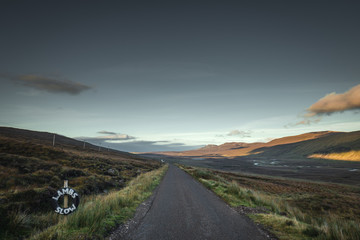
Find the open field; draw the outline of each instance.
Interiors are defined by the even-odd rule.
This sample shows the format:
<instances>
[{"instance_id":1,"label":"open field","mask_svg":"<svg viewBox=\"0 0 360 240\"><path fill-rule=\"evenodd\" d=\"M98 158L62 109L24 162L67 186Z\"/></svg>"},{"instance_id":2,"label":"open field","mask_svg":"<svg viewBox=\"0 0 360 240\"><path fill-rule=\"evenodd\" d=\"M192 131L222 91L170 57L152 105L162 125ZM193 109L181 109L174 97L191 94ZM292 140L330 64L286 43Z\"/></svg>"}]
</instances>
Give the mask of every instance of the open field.
<instances>
[{"instance_id":1,"label":"open field","mask_svg":"<svg viewBox=\"0 0 360 240\"><path fill-rule=\"evenodd\" d=\"M334 132L327 131L323 132L315 132L275 139L266 143L252 143L232 142L219 145L211 145L195 150L180 152L165 152L142 154L145 156L165 160L172 163L177 163L192 166L202 167L233 172L238 172L260 174L283 177L299 178L309 180L321 181L348 184L360 186L360 131L348 132Z\"/></svg>"},{"instance_id":2,"label":"open field","mask_svg":"<svg viewBox=\"0 0 360 240\"><path fill-rule=\"evenodd\" d=\"M229 204L241 212L248 213L252 219L266 226L280 239L335 239L339 240L352 239L360 239L360 231L360 191L359 187L325 183L319 183L272 177L267 176L239 174L185 166L181 167L222 198Z\"/></svg>"},{"instance_id":3,"label":"open field","mask_svg":"<svg viewBox=\"0 0 360 240\"><path fill-rule=\"evenodd\" d=\"M173 157L158 155L149 155L146 156L158 159L162 159L170 163L176 163L190 166L206 168L231 172L247 173L283 177L293 178L317 181L330 182L360 186L360 162L354 161L341 161L321 159L292 159L270 158L270 159L251 157L223 158L213 158Z\"/></svg>"}]
</instances>

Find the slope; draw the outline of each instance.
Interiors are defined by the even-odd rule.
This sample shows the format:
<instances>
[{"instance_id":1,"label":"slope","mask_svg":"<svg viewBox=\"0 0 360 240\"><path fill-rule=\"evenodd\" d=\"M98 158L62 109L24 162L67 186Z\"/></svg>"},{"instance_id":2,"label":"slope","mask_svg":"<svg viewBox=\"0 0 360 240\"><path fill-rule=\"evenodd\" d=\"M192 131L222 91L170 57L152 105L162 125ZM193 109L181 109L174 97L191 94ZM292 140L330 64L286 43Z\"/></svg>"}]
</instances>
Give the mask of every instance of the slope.
<instances>
[{"instance_id":1,"label":"slope","mask_svg":"<svg viewBox=\"0 0 360 240\"><path fill-rule=\"evenodd\" d=\"M215 145L209 145L199 149L189 151L179 152L160 152L156 154L160 154L170 156L181 156L204 157L233 157L250 155L256 153L257 149L268 148L274 146L294 143L308 140L320 138L325 136L333 134L334 132L325 131L323 132L317 132L307 133L299 135L286 137L275 139L269 142L265 143L258 142L254 143L245 143L239 142L225 143L219 146Z\"/></svg>"},{"instance_id":2,"label":"slope","mask_svg":"<svg viewBox=\"0 0 360 240\"><path fill-rule=\"evenodd\" d=\"M156 168L160 167L160 163L127 153L111 150L104 151L93 145L87 145L83 150L83 143L77 140L58 135L55 147L51 146L53 134L12 128L0 128L0 215L4 217L0 221L0 225L4 226L10 222L7 218L18 212L35 213L46 212L52 209L50 199L54 192L63 185L63 180L68 179L69 185L81 195L97 194L106 192L112 189L122 188L126 182L143 172L147 172Z\"/></svg>"},{"instance_id":3,"label":"slope","mask_svg":"<svg viewBox=\"0 0 360 240\"><path fill-rule=\"evenodd\" d=\"M355 150L360 150L360 131L345 133L347 132L334 132L323 136L319 138L287 144L283 144L267 147L258 148L249 153L256 154L257 157L272 158L272 157L283 158L306 158L313 154L345 153Z\"/></svg>"}]
</instances>

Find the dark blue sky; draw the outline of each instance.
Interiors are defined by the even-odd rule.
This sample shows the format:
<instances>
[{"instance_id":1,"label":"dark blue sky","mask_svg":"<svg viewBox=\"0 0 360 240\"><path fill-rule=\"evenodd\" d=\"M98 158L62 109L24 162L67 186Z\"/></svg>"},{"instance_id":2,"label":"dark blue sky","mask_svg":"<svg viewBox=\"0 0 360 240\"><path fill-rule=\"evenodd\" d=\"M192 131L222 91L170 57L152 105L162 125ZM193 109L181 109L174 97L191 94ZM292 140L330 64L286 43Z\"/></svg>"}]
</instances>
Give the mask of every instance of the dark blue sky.
<instances>
[{"instance_id":1,"label":"dark blue sky","mask_svg":"<svg viewBox=\"0 0 360 240\"><path fill-rule=\"evenodd\" d=\"M360 83L360 2L351 1L177 1L2 1L0 11L0 75L2 83L1 94L1 125L56 132L73 137L93 137L98 141L106 136L97 132L106 130L117 134L118 140L110 140L120 148L127 151L182 149L210 143L220 143L228 141L263 141L270 138L311 131L324 130L352 131L360 128L357 102L360 96L355 97L355 104L325 114L306 115L310 107L329 93L345 93ZM335 99L347 99L348 94ZM133 138L121 139L124 134ZM239 134L229 134L236 129Z\"/></svg>"}]
</instances>

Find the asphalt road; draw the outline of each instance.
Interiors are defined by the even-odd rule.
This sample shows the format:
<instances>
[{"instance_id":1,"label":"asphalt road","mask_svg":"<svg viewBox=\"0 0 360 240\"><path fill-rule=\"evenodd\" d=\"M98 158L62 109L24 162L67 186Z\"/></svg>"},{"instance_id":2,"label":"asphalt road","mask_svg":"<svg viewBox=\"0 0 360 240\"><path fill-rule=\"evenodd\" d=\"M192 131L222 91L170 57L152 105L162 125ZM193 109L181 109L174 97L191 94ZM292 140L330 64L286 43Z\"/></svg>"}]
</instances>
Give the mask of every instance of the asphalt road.
<instances>
[{"instance_id":1,"label":"asphalt road","mask_svg":"<svg viewBox=\"0 0 360 240\"><path fill-rule=\"evenodd\" d=\"M139 224L126 238L130 239L165 240L177 239L186 240L207 239L226 240L230 239L243 240L254 240L267 239L264 234L260 232L256 225L247 218L241 215L227 205L220 199L208 190L186 173L174 166L170 165L168 171L163 180L160 184L156 195L149 211Z\"/></svg>"}]
</instances>

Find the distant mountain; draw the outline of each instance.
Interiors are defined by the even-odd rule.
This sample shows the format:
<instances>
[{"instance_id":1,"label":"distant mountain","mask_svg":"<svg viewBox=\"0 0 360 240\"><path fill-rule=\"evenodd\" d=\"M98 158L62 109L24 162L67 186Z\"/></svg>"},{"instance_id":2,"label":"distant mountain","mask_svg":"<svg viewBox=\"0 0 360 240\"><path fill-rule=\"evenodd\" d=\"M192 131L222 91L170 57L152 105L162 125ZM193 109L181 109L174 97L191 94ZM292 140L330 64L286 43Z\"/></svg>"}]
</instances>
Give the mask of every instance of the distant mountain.
<instances>
[{"instance_id":1,"label":"distant mountain","mask_svg":"<svg viewBox=\"0 0 360 240\"><path fill-rule=\"evenodd\" d=\"M181 152L166 152L156 153L158 154L170 156L195 157L235 157L252 155L261 158L307 158L315 154L316 157L331 153L343 153L353 151L360 153L360 131L350 132L341 132L324 131L320 132L314 132L293 136L276 139L266 143L251 143L233 142L220 145L208 145L202 148L194 150Z\"/></svg>"},{"instance_id":2,"label":"distant mountain","mask_svg":"<svg viewBox=\"0 0 360 240\"><path fill-rule=\"evenodd\" d=\"M212 145L214 144L206 145L205 147L192 151L202 151L210 153L226 151L240 149L247 148L254 144L255 143L249 144L250 143L236 142L228 142L230 143L225 143L221 145Z\"/></svg>"}]
</instances>

